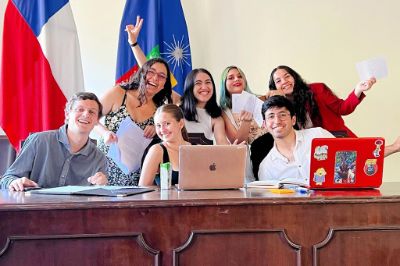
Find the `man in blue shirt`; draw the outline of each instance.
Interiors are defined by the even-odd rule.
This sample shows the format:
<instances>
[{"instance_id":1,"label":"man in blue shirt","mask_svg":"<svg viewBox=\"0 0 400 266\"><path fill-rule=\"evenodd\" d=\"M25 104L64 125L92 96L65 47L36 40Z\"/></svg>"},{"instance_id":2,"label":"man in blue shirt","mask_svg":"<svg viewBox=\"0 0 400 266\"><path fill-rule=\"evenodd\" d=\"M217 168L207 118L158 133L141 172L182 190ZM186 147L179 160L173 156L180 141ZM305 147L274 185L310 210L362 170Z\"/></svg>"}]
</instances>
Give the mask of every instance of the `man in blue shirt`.
<instances>
[{"instance_id":1,"label":"man in blue shirt","mask_svg":"<svg viewBox=\"0 0 400 266\"><path fill-rule=\"evenodd\" d=\"M95 144L90 141L89 135L94 126L97 124L102 113L102 105L95 94L86 92L81 92L76 94L70 99L66 105L65 112L66 119L65 124L57 130L47 131L33 134L28 137L25 142L23 148L13 164L9 168L0 180L0 188L15 191L22 191L27 187L54 187L68 185L103 185L107 184L106 167L106 159L104 154L98 150Z\"/></svg>"}]
</instances>

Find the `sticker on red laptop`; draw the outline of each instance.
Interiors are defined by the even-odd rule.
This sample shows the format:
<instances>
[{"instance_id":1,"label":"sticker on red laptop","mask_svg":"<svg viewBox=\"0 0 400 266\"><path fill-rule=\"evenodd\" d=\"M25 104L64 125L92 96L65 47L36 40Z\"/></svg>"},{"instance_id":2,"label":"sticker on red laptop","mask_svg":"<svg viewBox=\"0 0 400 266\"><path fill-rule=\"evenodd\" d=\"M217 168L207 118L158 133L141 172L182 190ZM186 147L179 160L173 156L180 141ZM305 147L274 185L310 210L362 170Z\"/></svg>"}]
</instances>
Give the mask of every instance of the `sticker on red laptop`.
<instances>
[{"instance_id":1,"label":"sticker on red laptop","mask_svg":"<svg viewBox=\"0 0 400 266\"><path fill-rule=\"evenodd\" d=\"M323 146L319 146L315 147L314 156L315 159L319 161L322 161L327 159L328 157L328 146L326 145L321 145Z\"/></svg>"},{"instance_id":2,"label":"sticker on red laptop","mask_svg":"<svg viewBox=\"0 0 400 266\"><path fill-rule=\"evenodd\" d=\"M356 179L356 164L357 152L353 151L338 151L336 152L335 161L334 183L339 184L354 184Z\"/></svg>"},{"instance_id":3,"label":"sticker on red laptop","mask_svg":"<svg viewBox=\"0 0 400 266\"><path fill-rule=\"evenodd\" d=\"M381 147L383 144L383 140L379 139L375 141L376 148L375 149L373 152L374 157L376 158L381 156Z\"/></svg>"},{"instance_id":4,"label":"sticker on red laptop","mask_svg":"<svg viewBox=\"0 0 400 266\"><path fill-rule=\"evenodd\" d=\"M317 184L315 185L322 185L325 181L326 172L324 168L318 168L314 173L313 181Z\"/></svg>"},{"instance_id":5,"label":"sticker on red laptop","mask_svg":"<svg viewBox=\"0 0 400 266\"><path fill-rule=\"evenodd\" d=\"M376 174L378 169L377 163L377 159L367 159L364 166L364 173L369 176L372 176Z\"/></svg>"}]
</instances>

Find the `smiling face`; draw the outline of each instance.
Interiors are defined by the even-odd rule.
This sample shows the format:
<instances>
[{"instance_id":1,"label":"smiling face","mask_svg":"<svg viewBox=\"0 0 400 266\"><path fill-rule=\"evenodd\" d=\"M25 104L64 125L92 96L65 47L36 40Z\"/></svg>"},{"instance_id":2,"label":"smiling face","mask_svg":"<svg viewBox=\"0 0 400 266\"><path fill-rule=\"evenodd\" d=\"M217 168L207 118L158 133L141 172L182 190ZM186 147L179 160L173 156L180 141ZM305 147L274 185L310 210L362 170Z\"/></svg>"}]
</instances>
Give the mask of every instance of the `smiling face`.
<instances>
[{"instance_id":1,"label":"smiling face","mask_svg":"<svg viewBox=\"0 0 400 266\"><path fill-rule=\"evenodd\" d=\"M146 96L150 98L151 98L164 88L167 78L167 70L164 64L156 62L148 70L146 74Z\"/></svg>"},{"instance_id":2,"label":"smiling face","mask_svg":"<svg viewBox=\"0 0 400 266\"><path fill-rule=\"evenodd\" d=\"M294 130L293 126L294 126L296 122L296 118L294 115L292 118L288 109L284 107L272 107L265 112L265 124L268 131L275 139L282 139L290 135Z\"/></svg>"},{"instance_id":3,"label":"smiling face","mask_svg":"<svg viewBox=\"0 0 400 266\"><path fill-rule=\"evenodd\" d=\"M94 126L98 123L99 119L98 114L99 116L99 106L97 102L93 100L77 100L68 112L66 112L66 119L68 126L68 131L71 132L81 134L85 134L89 135Z\"/></svg>"},{"instance_id":4,"label":"smiling face","mask_svg":"<svg viewBox=\"0 0 400 266\"><path fill-rule=\"evenodd\" d=\"M211 98L214 92L214 89L212 81L210 76L204 72L200 72L196 75L194 84L193 93L194 95L197 100L197 105L203 109L206 104Z\"/></svg>"},{"instance_id":5,"label":"smiling face","mask_svg":"<svg viewBox=\"0 0 400 266\"><path fill-rule=\"evenodd\" d=\"M295 85L295 81L292 75L291 75L284 69L277 69L273 75L273 79L277 90L282 90L285 95L290 95L294 92L293 91Z\"/></svg>"},{"instance_id":6,"label":"smiling face","mask_svg":"<svg viewBox=\"0 0 400 266\"><path fill-rule=\"evenodd\" d=\"M156 114L154 118L156 131L157 134L161 140L170 142L177 141L181 138L182 138L182 129L184 126L184 122L182 118L180 121L177 121L175 117L171 114L167 112L161 112L157 114Z\"/></svg>"},{"instance_id":7,"label":"smiling face","mask_svg":"<svg viewBox=\"0 0 400 266\"><path fill-rule=\"evenodd\" d=\"M242 93L242 92L246 86L246 83L243 76L241 74L236 68L233 68L228 71L226 79L226 88L230 94L238 94Z\"/></svg>"}]
</instances>

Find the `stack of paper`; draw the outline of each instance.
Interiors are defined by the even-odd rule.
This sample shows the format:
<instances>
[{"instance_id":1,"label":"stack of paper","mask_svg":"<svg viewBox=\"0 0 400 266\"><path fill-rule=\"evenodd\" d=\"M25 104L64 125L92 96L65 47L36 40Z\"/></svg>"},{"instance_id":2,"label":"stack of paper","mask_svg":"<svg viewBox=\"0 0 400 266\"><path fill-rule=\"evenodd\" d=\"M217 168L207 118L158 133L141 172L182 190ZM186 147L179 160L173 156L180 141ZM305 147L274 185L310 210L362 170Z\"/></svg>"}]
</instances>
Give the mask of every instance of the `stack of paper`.
<instances>
[{"instance_id":1,"label":"stack of paper","mask_svg":"<svg viewBox=\"0 0 400 266\"><path fill-rule=\"evenodd\" d=\"M239 113L244 110L253 114L253 117L259 127L261 127L263 122L262 114L261 113L263 101L262 101L255 95L244 91L240 94L232 94L232 112L235 113Z\"/></svg>"}]
</instances>

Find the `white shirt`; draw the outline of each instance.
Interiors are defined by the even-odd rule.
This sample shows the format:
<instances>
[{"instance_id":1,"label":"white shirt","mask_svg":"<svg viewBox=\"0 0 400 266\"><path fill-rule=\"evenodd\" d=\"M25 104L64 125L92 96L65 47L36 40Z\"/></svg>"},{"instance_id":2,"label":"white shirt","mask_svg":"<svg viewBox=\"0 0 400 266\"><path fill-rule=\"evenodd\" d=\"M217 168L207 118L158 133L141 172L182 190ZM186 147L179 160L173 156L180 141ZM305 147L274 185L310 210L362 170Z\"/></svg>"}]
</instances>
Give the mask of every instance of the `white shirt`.
<instances>
[{"instance_id":1,"label":"white shirt","mask_svg":"<svg viewBox=\"0 0 400 266\"><path fill-rule=\"evenodd\" d=\"M214 141L214 135L212 125L212 118L207 112L205 109L196 107L199 122L193 121L187 121L185 118L185 126L188 133L203 133L206 138L212 141Z\"/></svg>"},{"instance_id":2,"label":"white shirt","mask_svg":"<svg viewBox=\"0 0 400 266\"><path fill-rule=\"evenodd\" d=\"M313 128L295 131L296 137L296 142L294 152L294 160L292 163L278 151L275 145L261 163L260 165L258 174L259 180L264 180L280 182L290 182L301 183L309 186L310 168L311 144L313 138L333 138L334 136L329 132L323 128L317 127L318 128Z\"/></svg>"}]
</instances>

